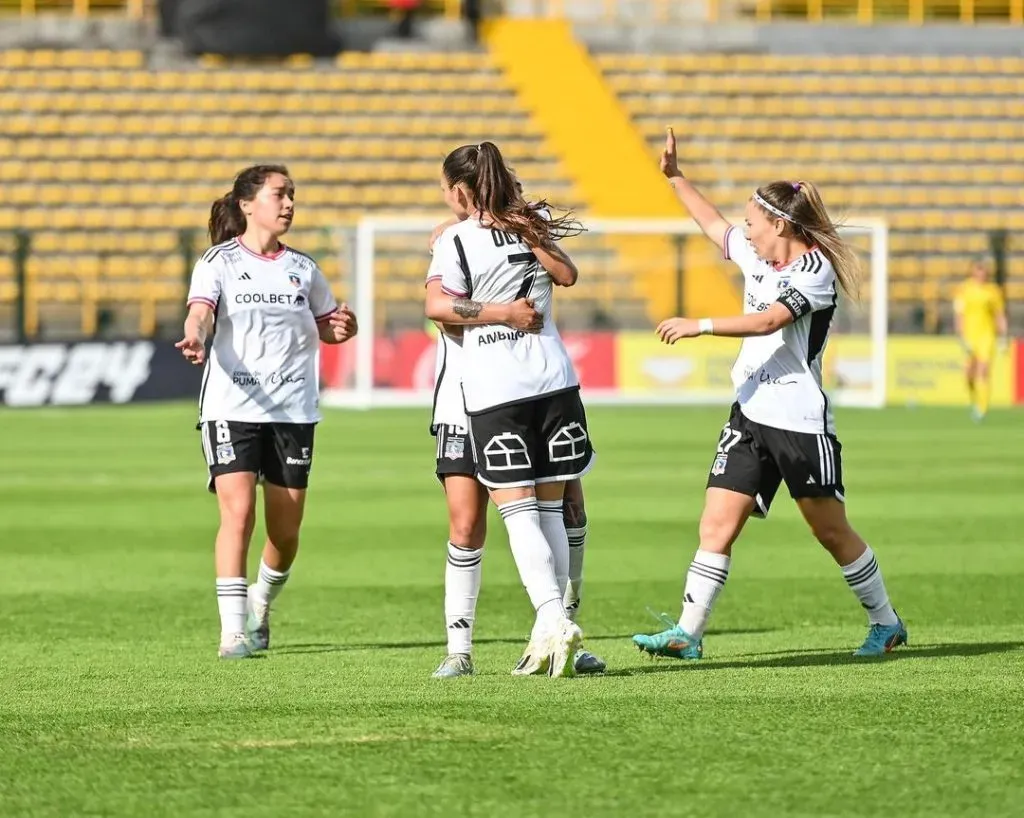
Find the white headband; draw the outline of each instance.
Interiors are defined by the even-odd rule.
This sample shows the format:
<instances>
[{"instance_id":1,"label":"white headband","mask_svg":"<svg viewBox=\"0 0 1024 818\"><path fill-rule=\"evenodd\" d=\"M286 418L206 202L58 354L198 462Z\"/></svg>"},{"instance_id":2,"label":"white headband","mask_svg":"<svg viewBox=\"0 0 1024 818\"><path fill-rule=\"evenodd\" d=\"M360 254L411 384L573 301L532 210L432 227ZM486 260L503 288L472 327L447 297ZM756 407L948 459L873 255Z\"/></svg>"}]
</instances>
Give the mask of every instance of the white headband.
<instances>
[{"instance_id":1,"label":"white headband","mask_svg":"<svg viewBox=\"0 0 1024 818\"><path fill-rule=\"evenodd\" d=\"M775 207L768 202L755 191L753 197L756 203L769 212L782 219L795 224L794 219L789 215L780 209Z\"/></svg>"}]
</instances>

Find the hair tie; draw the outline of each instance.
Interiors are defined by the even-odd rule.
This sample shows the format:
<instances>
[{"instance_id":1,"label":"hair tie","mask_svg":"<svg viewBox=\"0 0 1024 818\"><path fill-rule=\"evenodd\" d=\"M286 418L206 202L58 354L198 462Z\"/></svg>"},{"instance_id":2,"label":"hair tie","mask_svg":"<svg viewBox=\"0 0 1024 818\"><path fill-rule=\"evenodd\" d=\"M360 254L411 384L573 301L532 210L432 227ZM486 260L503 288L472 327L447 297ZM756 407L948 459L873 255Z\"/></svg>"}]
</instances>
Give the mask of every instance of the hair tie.
<instances>
[{"instance_id":1,"label":"hair tie","mask_svg":"<svg viewBox=\"0 0 1024 818\"><path fill-rule=\"evenodd\" d=\"M793 190L797 192L801 191L801 184L798 182L792 184Z\"/></svg>"},{"instance_id":2,"label":"hair tie","mask_svg":"<svg viewBox=\"0 0 1024 818\"><path fill-rule=\"evenodd\" d=\"M794 219L788 214L767 202L756 190L752 196L756 203L769 212L780 218L789 222L795 224Z\"/></svg>"}]
</instances>

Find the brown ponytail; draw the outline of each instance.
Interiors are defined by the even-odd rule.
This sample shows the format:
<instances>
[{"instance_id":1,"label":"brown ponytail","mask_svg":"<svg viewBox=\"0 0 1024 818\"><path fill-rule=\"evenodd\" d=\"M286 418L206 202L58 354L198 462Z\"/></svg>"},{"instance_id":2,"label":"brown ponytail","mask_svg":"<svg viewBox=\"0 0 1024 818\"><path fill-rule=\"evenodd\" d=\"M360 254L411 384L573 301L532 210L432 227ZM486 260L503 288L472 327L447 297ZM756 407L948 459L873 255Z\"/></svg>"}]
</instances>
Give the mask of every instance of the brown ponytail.
<instances>
[{"instance_id":1,"label":"brown ponytail","mask_svg":"<svg viewBox=\"0 0 1024 818\"><path fill-rule=\"evenodd\" d=\"M242 234L246 228L246 219L233 192L229 192L213 202L211 209L208 229L212 246L216 245Z\"/></svg>"},{"instance_id":2,"label":"brown ponytail","mask_svg":"<svg viewBox=\"0 0 1024 818\"><path fill-rule=\"evenodd\" d=\"M471 192L477 208L488 215L489 224L503 231L518 235L530 246L548 246L564 237L576 235L584 231L579 222L569 212L547 221L538 211L538 207L529 203L523 198L521 185L506 164L498 147L493 142L484 142L479 145L468 145L457 148L446 157L443 164L443 173L450 187L463 182Z\"/></svg>"},{"instance_id":3,"label":"brown ponytail","mask_svg":"<svg viewBox=\"0 0 1024 818\"><path fill-rule=\"evenodd\" d=\"M268 177L273 174L279 174L290 178L287 168L282 165L257 165L245 169L236 176L231 191L213 202L211 209L208 227L211 244L216 245L243 234L247 225L246 218L240 206L240 201L250 201L256 197Z\"/></svg>"}]
</instances>

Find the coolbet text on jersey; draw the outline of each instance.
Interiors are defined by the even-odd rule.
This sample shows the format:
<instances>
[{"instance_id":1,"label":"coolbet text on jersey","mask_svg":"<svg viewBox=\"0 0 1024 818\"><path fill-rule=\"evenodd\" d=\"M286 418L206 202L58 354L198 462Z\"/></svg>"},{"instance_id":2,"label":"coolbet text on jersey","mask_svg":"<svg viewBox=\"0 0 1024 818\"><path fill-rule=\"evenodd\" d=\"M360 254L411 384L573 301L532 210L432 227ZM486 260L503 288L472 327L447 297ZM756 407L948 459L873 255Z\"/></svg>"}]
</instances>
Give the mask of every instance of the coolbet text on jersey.
<instances>
[{"instance_id":1,"label":"coolbet text on jersey","mask_svg":"<svg viewBox=\"0 0 1024 818\"><path fill-rule=\"evenodd\" d=\"M194 267L187 304L202 302L213 308L215 319L210 356L205 369L200 400L200 421L240 421L258 423L313 423L319 421L317 364L319 347L318 322L327 320L338 308L326 280L313 258L285 246L272 256L257 255L233 239L210 248Z\"/></svg>"}]
</instances>

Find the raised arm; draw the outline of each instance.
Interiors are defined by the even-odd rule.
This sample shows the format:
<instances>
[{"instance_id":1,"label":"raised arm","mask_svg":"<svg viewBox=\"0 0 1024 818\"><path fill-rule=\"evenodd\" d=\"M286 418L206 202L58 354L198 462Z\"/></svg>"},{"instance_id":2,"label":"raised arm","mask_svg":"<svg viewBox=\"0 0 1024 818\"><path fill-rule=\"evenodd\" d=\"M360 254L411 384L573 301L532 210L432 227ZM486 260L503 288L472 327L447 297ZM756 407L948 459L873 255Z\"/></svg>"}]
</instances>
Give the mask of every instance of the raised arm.
<instances>
[{"instance_id":1,"label":"raised arm","mask_svg":"<svg viewBox=\"0 0 1024 818\"><path fill-rule=\"evenodd\" d=\"M723 250L727 232L730 225L713 204L703 196L691 182L684 177L678 166L676 143L673 129L669 127L666 134L666 144L660 160L660 169L667 178L677 197L707 237Z\"/></svg>"},{"instance_id":2,"label":"raised arm","mask_svg":"<svg viewBox=\"0 0 1024 818\"><path fill-rule=\"evenodd\" d=\"M664 343L673 344L680 339L704 335L740 338L769 335L815 311L834 308L835 298L835 287L833 279L819 278L810 273L805 275L794 275L789 286L779 294L778 300L764 310L738 316L696 319L679 317L668 319L660 323L656 331Z\"/></svg>"},{"instance_id":3,"label":"raised arm","mask_svg":"<svg viewBox=\"0 0 1024 818\"><path fill-rule=\"evenodd\" d=\"M444 291L440 277L427 280L425 312L426 317L441 324L464 325L505 324L515 329L530 332L538 332L543 326L543 316L534 309L532 300L522 298L510 304L485 303L476 301L466 296L454 295Z\"/></svg>"}]
</instances>

